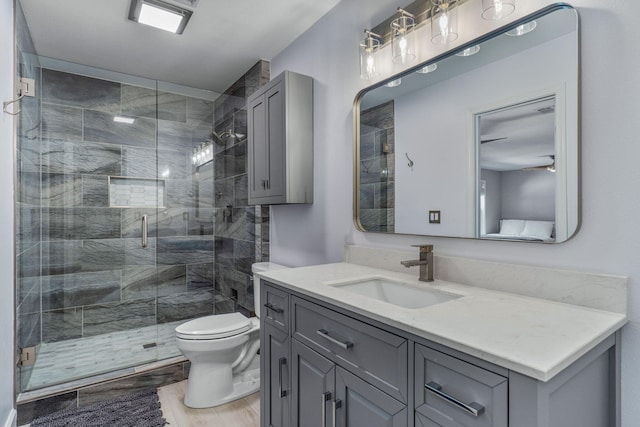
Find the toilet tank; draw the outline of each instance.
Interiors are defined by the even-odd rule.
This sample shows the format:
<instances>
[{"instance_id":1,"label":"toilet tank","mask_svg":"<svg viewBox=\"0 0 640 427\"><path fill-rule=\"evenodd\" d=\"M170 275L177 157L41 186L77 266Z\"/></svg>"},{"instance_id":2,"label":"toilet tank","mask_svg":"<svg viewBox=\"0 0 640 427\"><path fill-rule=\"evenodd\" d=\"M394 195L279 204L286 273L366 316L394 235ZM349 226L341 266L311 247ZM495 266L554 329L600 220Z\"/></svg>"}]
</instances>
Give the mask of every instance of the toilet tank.
<instances>
[{"instance_id":1,"label":"toilet tank","mask_svg":"<svg viewBox=\"0 0 640 427\"><path fill-rule=\"evenodd\" d=\"M290 268L279 264L268 262L260 262L252 264L252 273L283 269ZM259 319L261 311L260 294L260 279L254 275L253 279L254 299L254 311Z\"/></svg>"}]
</instances>

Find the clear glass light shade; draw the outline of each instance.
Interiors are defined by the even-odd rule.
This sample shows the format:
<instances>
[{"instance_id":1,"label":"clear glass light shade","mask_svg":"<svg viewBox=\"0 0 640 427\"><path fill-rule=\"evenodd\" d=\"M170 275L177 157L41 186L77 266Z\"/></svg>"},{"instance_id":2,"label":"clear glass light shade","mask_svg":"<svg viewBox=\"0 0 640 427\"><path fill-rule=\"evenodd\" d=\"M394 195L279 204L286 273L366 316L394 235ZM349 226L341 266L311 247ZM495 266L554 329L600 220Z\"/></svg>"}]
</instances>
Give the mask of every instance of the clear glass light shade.
<instances>
[{"instance_id":1,"label":"clear glass light shade","mask_svg":"<svg viewBox=\"0 0 640 427\"><path fill-rule=\"evenodd\" d=\"M432 0L431 29L431 39L434 44L446 44L458 39L458 19L457 0Z\"/></svg>"},{"instance_id":2,"label":"clear glass light shade","mask_svg":"<svg viewBox=\"0 0 640 427\"><path fill-rule=\"evenodd\" d=\"M498 20L503 18L511 14L515 11L515 0L483 0L483 11L481 15L483 19L488 20Z\"/></svg>"},{"instance_id":3,"label":"clear glass light shade","mask_svg":"<svg viewBox=\"0 0 640 427\"><path fill-rule=\"evenodd\" d=\"M455 54L457 55L455 56L466 57L474 55L480 51L480 47L479 45L475 45L473 46L465 49Z\"/></svg>"},{"instance_id":4,"label":"clear glass light shade","mask_svg":"<svg viewBox=\"0 0 640 427\"><path fill-rule=\"evenodd\" d=\"M365 80L370 80L380 75L378 60L378 53L380 46L379 40L369 35L360 43L360 77Z\"/></svg>"},{"instance_id":5,"label":"clear glass light shade","mask_svg":"<svg viewBox=\"0 0 640 427\"><path fill-rule=\"evenodd\" d=\"M506 34L510 36L521 36L526 34L534 30L537 26L537 22L535 21L531 21L529 22L521 25L505 33Z\"/></svg>"},{"instance_id":6,"label":"clear glass light shade","mask_svg":"<svg viewBox=\"0 0 640 427\"><path fill-rule=\"evenodd\" d=\"M399 64L405 64L412 61L416 58L415 41L415 35L413 30L415 26L415 21L412 17L404 15L392 21L391 25L392 37L392 62Z\"/></svg>"},{"instance_id":7,"label":"clear glass light shade","mask_svg":"<svg viewBox=\"0 0 640 427\"><path fill-rule=\"evenodd\" d=\"M396 87L401 85L402 81L402 79L400 78L398 78L387 83L385 86L391 88Z\"/></svg>"},{"instance_id":8,"label":"clear glass light shade","mask_svg":"<svg viewBox=\"0 0 640 427\"><path fill-rule=\"evenodd\" d=\"M438 68L437 63L433 63L421 68L415 72L422 74L425 74L433 72Z\"/></svg>"}]
</instances>

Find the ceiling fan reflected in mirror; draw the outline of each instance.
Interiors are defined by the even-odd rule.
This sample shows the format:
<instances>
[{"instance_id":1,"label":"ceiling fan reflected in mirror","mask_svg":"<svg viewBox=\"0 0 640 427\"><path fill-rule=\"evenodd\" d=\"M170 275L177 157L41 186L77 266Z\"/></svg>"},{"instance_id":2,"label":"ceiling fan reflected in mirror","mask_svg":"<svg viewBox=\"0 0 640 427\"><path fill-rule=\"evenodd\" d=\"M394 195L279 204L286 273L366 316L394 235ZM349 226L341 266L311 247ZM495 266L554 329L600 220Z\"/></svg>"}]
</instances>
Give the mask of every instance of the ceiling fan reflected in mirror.
<instances>
[{"instance_id":1,"label":"ceiling fan reflected in mirror","mask_svg":"<svg viewBox=\"0 0 640 427\"><path fill-rule=\"evenodd\" d=\"M556 171L555 164L555 155L546 155L540 157L546 157L550 158L552 162L550 164L546 165L537 166L533 167L529 167L521 169L521 170L526 171L545 171L554 172Z\"/></svg>"},{"instance_id":2,"label":"ceiling fan reflected in mirror","mask_svg":"<svg viewBox=\"0 0 640 427\"><path fill-rule=\"evenodd\" d=\"M507 137L500 137L502 138L497 138L481 140L481 144L489 143L491 142L503 140L507 139Z\"/></svg>"}]
</instances>

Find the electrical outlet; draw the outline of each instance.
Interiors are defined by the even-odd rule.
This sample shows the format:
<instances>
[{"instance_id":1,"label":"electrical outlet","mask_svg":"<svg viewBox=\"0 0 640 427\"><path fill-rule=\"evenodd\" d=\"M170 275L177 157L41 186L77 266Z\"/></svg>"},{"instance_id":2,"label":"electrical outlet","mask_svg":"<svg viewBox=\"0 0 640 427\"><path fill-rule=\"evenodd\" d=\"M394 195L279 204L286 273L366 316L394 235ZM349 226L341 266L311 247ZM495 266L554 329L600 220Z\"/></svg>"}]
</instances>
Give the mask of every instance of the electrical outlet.
<instances>
[{"instance_id":1,"label":"electrical outlet","mask_svg":"<svg viewBox=\"0 0 640 427\"><path fill-rule=\"evenodd\" d=\"M432 224L440 224L441 222L441 211L439 210L430 210L429 213L429 223Z\"/></svg>"}]
</instances>

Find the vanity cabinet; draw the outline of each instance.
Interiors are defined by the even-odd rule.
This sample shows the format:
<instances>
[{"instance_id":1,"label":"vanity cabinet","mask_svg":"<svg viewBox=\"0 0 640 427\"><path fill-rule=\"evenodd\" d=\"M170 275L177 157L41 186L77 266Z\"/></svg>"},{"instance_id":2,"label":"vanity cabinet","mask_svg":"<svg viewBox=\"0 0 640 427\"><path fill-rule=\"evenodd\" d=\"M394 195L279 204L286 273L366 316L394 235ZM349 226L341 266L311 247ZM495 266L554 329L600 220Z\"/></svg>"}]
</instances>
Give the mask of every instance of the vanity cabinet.
<instances>
[{"instance_id":1,"label":"vanity cabinet","mask_svg":"<svg viewBox=\"0 0 640 427\"><path fill-rule=\"evenodd\" d=\"M619 427L619 333L611 335L548 381L543 382L398 329L367 317L262 280L261 296L266 312L261 318L261 427L509 427Z\"/></svg>"},{"instance_id":2,"label":"vanity cabinet","mask_svg":"<svg viewBox=\"0 0 640 427\"><path fill-rule=\"evenodd\" d=\"M288 71L285 71L252 95L248 101L248 154L249 204L267 204L312 203L313 199L313 88L313 81L310 77Z\"/></svg>"}]
</instances>

